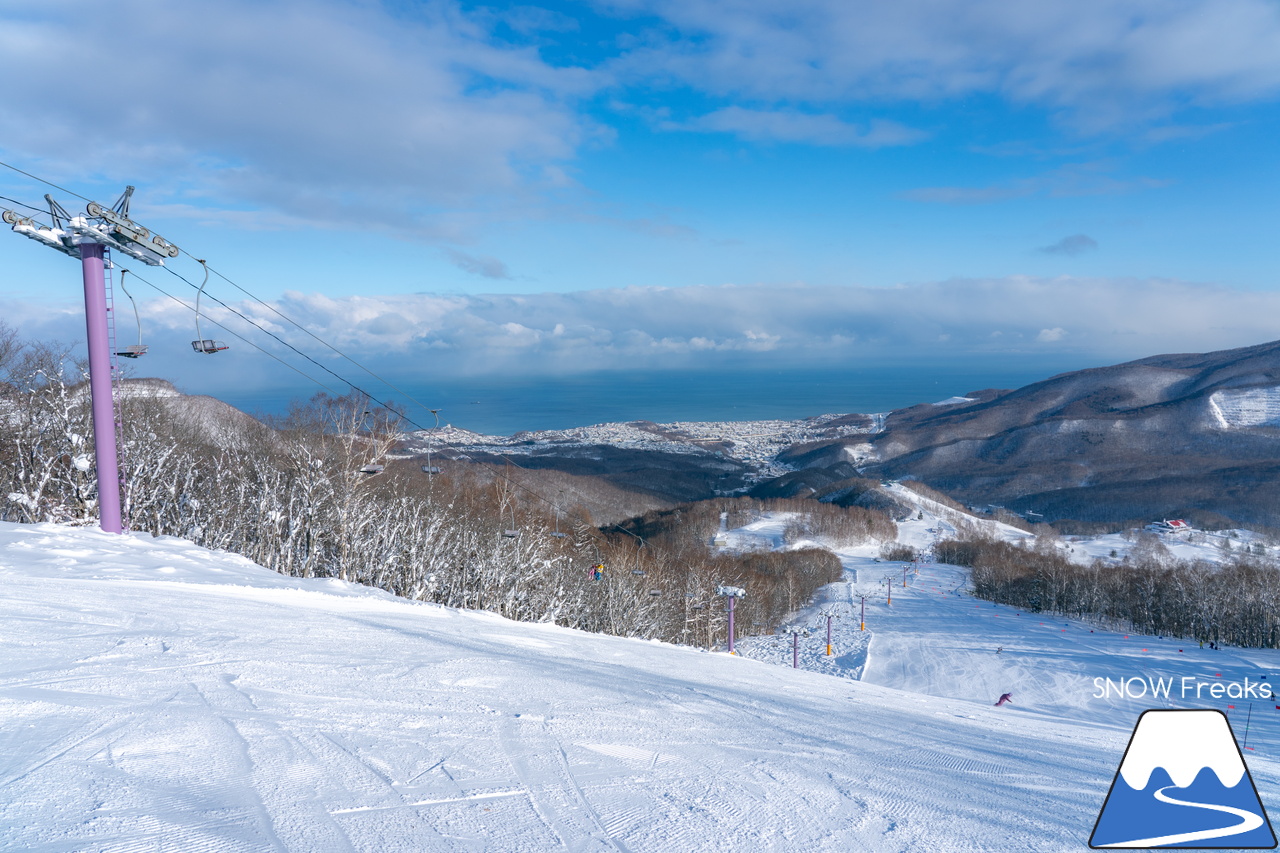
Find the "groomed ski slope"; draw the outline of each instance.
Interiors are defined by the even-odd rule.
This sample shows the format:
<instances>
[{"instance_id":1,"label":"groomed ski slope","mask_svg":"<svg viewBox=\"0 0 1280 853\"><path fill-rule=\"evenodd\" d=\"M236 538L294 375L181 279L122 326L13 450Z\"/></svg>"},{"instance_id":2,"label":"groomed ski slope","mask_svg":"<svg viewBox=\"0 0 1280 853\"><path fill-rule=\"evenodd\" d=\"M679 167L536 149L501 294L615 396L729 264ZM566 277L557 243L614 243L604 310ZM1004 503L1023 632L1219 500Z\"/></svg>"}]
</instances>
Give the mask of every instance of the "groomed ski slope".
<instances>
[{"instance_id":1,"label":"groomed ski slope","mask_svg":"<svg viewBox=\"0 0 1280 853\"><path fill-rule=\"evenodd\" d=\"M1155 663L1118 639L1039 627L1039 620L931 588L961 580L956 569L926 566L888 605L868 601L868 635L841 619L848 662L865 668L864 681L661 644L601 636L413 603L338 582L292 579L182 541L56 527L0 525L0 849L32 851L1049 851L1083 850L1142 703L1091 701L1080 678ZM1265 805L1280 791L1274 727L1268 725L1249 764ZM867 554L842 555L856 580L823 591L833 602L876 586L868 572L884 569ZM1255 669L1275 659L1261 653L1230 658ZM995 709L993 692L1013 689L1015 706ZM1222 661L1196 649L1194 668Z\"/></svg>"}]
</instances>

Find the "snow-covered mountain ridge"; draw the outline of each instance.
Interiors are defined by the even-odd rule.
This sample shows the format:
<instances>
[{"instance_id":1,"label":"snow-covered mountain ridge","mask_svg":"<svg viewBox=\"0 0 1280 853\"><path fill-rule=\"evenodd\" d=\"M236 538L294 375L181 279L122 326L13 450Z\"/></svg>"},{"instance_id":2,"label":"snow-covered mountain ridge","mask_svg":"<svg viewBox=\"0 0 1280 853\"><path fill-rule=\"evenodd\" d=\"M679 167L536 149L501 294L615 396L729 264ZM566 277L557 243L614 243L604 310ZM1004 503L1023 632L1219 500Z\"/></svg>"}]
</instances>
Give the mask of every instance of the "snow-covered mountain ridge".
<instances>
[{"instance_id":1,"label":"snow-covered mountain ridge","mask_svg":"<svg viewBox=\"0 0 1280 853\"><path fill-rule=\"evenodd\" d=\"M1035 511L1048 521L1058 518L1117 522L1146 517L1192 517L1215 527L1228 520L1248 526L1280 526L1276 508L1277 415L1280 398L1280 341L1207 353L1153 356L1133 362L1061 374L1014 391L977 393L973 402L943 407L917 406L892 413L873 442L880 458L866 469L867 476L900 478L914 476L970 504L998 503L1017 511Z\"/></svg>"}]
</instances>

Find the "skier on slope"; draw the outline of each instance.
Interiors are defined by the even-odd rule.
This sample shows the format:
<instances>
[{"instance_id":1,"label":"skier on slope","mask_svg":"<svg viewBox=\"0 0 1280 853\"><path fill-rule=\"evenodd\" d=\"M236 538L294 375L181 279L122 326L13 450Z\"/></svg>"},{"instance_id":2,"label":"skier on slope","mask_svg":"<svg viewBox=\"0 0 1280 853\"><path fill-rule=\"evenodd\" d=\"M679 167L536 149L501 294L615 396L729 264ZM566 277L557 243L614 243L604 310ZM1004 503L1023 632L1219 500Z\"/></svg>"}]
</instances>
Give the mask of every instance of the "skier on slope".
<instances>
[{"instance_id":1,"label":"skier on slope","mask_svg":"<svg viewBox=\"0 0 1280 853\"><path fill-rule=\"evenodd\" d=\"M1011 692L1006 692L1000 696L998 700L995 704L996 708L997 707L1001 706L1007 702L1011 704L1012 696Z\"/></svg>"}]
</instances>

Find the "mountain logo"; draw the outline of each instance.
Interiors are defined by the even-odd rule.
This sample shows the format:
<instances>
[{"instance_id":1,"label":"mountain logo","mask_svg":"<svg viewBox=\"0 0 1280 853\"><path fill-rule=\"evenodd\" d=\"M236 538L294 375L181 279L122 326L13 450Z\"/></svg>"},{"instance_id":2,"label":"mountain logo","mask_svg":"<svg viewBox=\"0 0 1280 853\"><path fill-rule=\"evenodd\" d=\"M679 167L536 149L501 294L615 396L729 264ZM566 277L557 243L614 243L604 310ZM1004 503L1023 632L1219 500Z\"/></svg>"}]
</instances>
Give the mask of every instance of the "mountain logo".
<instances>
[{"instance_id":1,"label":"mountain logo","mask_svg":"<svg viewBox=\"0 0 1280 853\"><path fill-rule=\"evenodd\" d=\"M1140 716L1096 823L1088 845L1094 849L1150 848L1251 849L1274 849L1277 840L1225 714L1215 710L1148 710Z\"/></svg>"}]
</instances>

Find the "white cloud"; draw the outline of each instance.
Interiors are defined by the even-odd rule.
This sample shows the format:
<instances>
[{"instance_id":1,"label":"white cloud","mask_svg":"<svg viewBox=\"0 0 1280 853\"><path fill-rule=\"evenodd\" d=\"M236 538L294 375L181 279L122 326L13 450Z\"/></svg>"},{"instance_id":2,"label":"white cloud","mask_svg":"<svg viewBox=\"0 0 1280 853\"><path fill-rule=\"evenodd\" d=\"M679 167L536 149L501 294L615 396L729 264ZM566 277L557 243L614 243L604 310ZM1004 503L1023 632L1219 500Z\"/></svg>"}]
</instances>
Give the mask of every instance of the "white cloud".
<instances>
[{"instance_id":1,"label":"white cloud","mask_svg":"<svg viewBox=\"0 0 1280 853\"><path fill-rule=\"evenodd\" d=\"M375 370L398 376L492 372L547 373L619 368L681 368L717 365L791 365L836 366L854 358L861 364L926 359L951 363L1052 354L1099 361L1120 361L1166 352L1210 351L1254 344L1277 337L1272 319L1280 310L1280 294L1234 290L1179 281L1012 277L997 279L968 279L886 288L779 286L652 287L525 295L343 297L288 292L274 307ZM158 358L136 367L208 380L212 361L185 356L193 331L191 312L169 301L144 300L140 302L145 334L155 353L184 352L179 358ZM83 332L78 310L0 304L0 313L30 337L53 335L77 341ZM340 372L360 374L262 306L239 304L239 309ZM283 370L224 333L213 331L232 345L237 365L258 365L263 372L289 378ZM214 306L208 314L285 359L299 360ZM121 335L132 336L132 323L122 323Z\"/></svg>"},{"instance_id":2,"label":"white cloud","mask_svg":"<svg viewBox=\"0 0 1280 853\"><path fill-rule=\"evenodd\" d=\"M849 123L831 114L813 114L790 110L761 110L730 106L685 122L663 122L660 126L667 130L685 130L732 133L751 141L804 143L828 146L852 146L873 148L909 145L923 140L926 134L892 121L876 119L864 126Z\"/></svg>"},{"instance_id":3,"label":"white cloud","mask_svg":"<svg viewBox=\"0 0 1280 853\"><path fill-rule=\"evenodd\" d=\"M806 103L865 102L892 100L928 101L987 93L1068 112L1079 125L1094 128L1160 117L1181 103L1222 104L1274 96L1280 89L1280 8L1267 0L1048 0L1031 4L1018 0L902 0L890 4L873 0L601 0L601 7L660 15L673 25L676 33L664 39L652 36L621 63L624 71L648 78L658 70L700 90L723 96Z\"/></svg>"}]
</instances>

